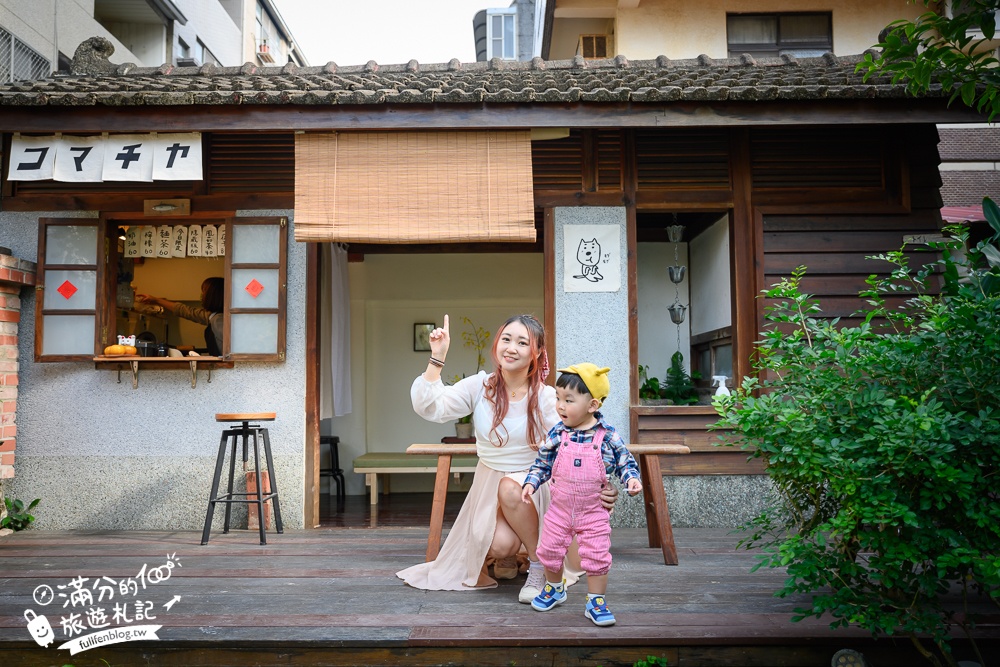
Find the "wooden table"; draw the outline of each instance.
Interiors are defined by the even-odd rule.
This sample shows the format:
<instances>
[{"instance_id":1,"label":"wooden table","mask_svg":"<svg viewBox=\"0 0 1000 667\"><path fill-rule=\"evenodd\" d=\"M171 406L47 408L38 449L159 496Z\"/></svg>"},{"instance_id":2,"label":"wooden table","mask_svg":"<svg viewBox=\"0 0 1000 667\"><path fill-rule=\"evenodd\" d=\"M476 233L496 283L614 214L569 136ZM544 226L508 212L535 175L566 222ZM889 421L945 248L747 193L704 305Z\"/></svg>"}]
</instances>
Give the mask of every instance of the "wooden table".
<instances>
[{"instance_id":1,"label":"wooden table","mask_svg":"<svg viewBox=\"0 0 1000 667\"><path fill-rule=\"evenodd\" d=\"M629 451L638 459L642 481L649 547L661 547L665 565L678 565L678 560L671 524L668 505L666 501L659 461L659 455L672 455L687 454L691 452L687 446L672 444L628 444ZM426 555L426 561L436 560L440 547L445 503L452 456L476 454L476 444L435 444L412 444L406 449L407 454L437 455L438 459Z\"/></svg>"}]
</instances>

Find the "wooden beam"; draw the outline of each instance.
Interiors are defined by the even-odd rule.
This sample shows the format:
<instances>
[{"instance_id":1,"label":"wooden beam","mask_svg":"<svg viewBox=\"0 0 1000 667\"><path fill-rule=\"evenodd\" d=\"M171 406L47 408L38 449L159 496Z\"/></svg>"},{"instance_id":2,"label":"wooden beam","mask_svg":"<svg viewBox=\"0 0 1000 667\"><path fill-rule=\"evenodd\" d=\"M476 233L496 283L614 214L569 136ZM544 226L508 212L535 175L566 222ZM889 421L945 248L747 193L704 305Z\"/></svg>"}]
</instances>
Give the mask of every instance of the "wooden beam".
<instances>
[{"instance_id":1,"label":"wooden beam","mask_svg":"<svg viewBox=\"0 0 1000 667\"><path fill-rule=\"evenodd\" d=\"M75 210L99 210L103 212L127 212L143 216L143 201L151 196L147 193L129 193L113 194L105 193L75 194L62 193L58 194L35 194L10 197L3 200L3 211L52 211ZM294 208L294 197L292 192L255 194L251 193L229 193L214 195L190 196L193 215L205 211L290 209Z\"/></svg>"},{"instance_id":2,"label":"wooden beam","mask_svg":"<svg viewBox=\"0 0 1000 667\"><path fill-rule=\"evenodd\" d=\"M596 103L534 104L470 104L338 106L320 105L211 105L110 107L106 106L36 106L0 107L0 125L10 132L60 132L281 131L480 129L485 126L501 129L562 127L581 128L676 127L729 127L763 125L801 125L908 124L983 122L983 116L958 105L949 108L943 99L902 99L898 100L826 100L755 102Z\"/></svg>"},{"instance_id":3,"label":"wooden beam","mask_svg":"<svg viewBox=\"0 0 1000 667\"><path fill-rule=\"evenodd\" d=\"M730 171L733 184L733 206L730 220L732 307L731 321L734 327L733 354L735 378L750 376L752 369L751 357L763 313L759 309L756 297L763 282L762 250L758 237L762 237L762 221L759 215L754 215L751 196L752 179L749 131L744 128L733 131L730 144Z\"/></svg>"}]
</instances>

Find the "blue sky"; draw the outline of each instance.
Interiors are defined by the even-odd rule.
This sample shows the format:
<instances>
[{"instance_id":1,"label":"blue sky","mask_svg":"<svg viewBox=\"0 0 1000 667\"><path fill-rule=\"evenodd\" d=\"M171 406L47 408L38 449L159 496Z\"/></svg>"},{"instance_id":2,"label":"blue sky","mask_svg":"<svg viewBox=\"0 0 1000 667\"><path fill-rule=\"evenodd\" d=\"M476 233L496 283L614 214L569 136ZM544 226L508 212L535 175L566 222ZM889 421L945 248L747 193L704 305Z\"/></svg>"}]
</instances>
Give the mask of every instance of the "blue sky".
<instances>
[{"instance_id":1,"label":"blue sky","mask_svg":"<svg viewBox=\"0 0 1000 667\"><path fill-rule=\"evenodd\" d=\"M510 4L509 0L378 0L275 0L275 4L311 65L320 65L333 61L342 66L362 64L370 60L383 64L401 64L413 59L425 64L446 62L455 57L465 63L476 60L471 21L477 11L490 7L504 7Z\"/></svg>"}]
</instances>

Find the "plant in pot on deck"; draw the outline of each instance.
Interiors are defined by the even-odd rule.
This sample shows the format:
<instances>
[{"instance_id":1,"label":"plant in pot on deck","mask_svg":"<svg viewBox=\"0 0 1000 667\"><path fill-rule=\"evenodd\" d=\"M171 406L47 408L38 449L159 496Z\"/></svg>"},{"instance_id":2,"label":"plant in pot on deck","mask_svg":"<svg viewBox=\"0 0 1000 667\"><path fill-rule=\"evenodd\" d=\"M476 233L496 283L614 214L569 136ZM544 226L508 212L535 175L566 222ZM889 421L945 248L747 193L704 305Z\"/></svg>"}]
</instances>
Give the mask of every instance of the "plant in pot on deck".
<instances>
[{"instance_id":1,"label":"plant in pot on deck","mask_svg":"<svg viewBox=\"0 0 1000 667\"><path fill-rule=\"evenodd\" d=\"M684 358L682 352L678 351L672 355L670 367L667 371L665 381L660 384L660 397L669 400L675 405L692 405L698 403L699 397L698 392L691 375L686 372L683 364Z\"/></svg>"},{"instance_id":2,"label":"plant in pot on deck","mask_svg":"<svg viewBox=\"0 0 1000 667\"><path fill-rule=\"evenodd\" d=\"M462 321L468 328L462 332L463 346L476 352L477 365L474 375L479 373L485 365L485 358L484 351L489 344L491 333L484 328L476 326L469 317L462 316ZM473 436L472 414L468 414L456 420L456 436L462 438L469 438ZM456 374L448 384L453 384L468 376L464 373L460 376Z\"/></svg>"}]
</instances>

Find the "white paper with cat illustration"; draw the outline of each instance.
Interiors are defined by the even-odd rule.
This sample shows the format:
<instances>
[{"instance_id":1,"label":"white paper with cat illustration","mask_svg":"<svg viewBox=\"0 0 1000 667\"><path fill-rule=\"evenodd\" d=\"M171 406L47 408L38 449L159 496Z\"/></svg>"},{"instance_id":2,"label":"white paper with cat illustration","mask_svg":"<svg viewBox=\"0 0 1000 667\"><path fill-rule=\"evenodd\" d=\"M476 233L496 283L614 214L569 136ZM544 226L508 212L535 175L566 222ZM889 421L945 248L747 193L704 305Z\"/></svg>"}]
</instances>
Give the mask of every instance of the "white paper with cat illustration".
<instances>
[{"instance_id":1,"label":"white paper with cat illustration","mask_svg":"<svg viewBox=\"0 0 1000 667\"><path fill-rule=\"evenodd\" d=\"M620 228L616 225L565 225L564 230L564 292L617 292L621 286L620 255Z\"/></svg>"}]
</instances>

